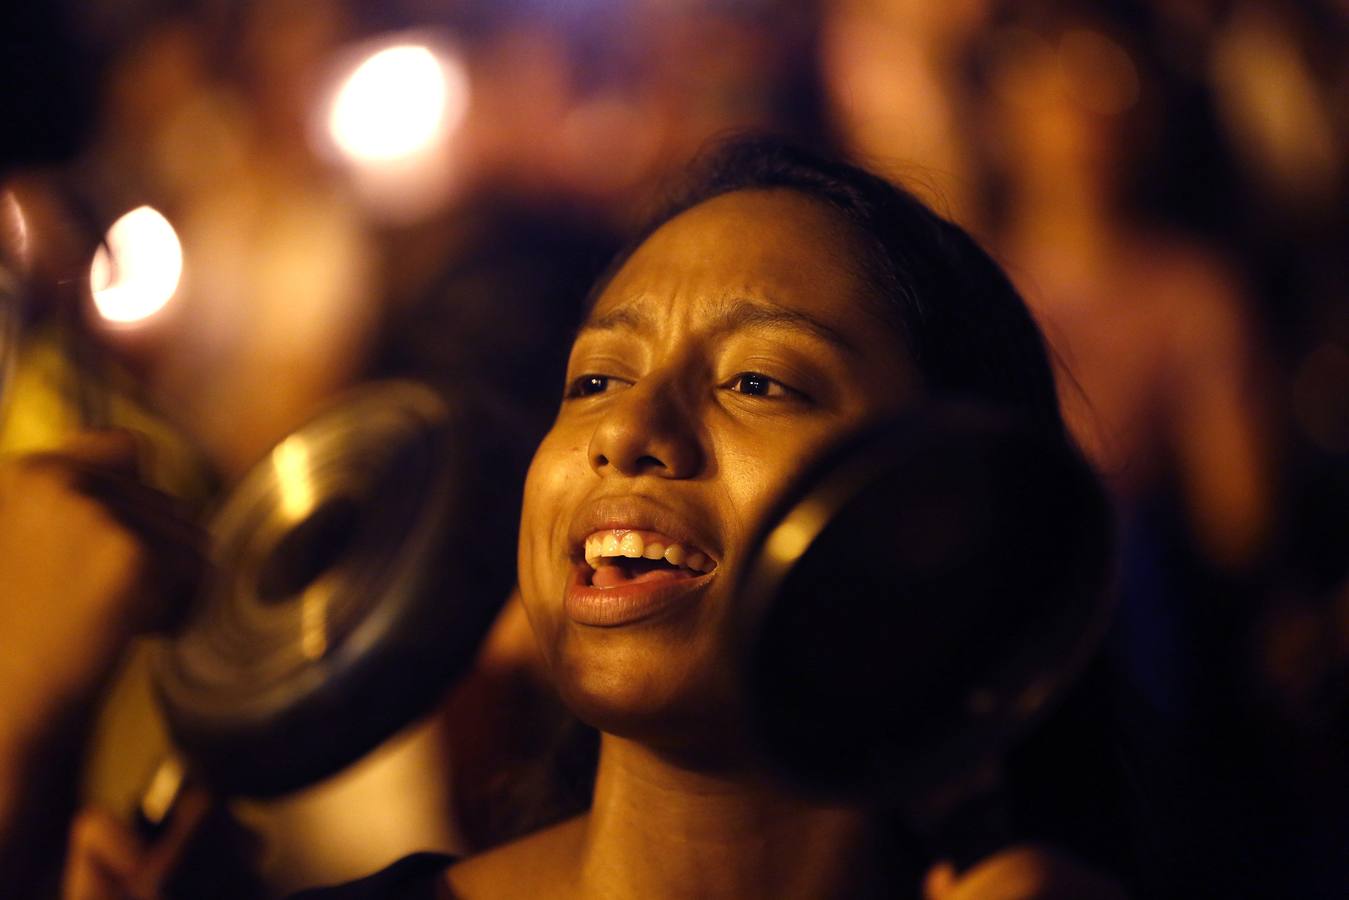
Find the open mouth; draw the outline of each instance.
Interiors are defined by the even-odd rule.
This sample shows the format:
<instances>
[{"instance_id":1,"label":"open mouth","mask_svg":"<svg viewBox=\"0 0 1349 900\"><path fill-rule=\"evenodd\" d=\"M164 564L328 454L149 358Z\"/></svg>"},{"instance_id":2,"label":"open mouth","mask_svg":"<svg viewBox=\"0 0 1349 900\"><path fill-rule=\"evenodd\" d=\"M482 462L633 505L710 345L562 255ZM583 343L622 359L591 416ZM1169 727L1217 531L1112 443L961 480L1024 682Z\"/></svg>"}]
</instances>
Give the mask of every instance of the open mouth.
<instances>
[{"instance_id":1,"label":"open mouth","mask_svg":"<svg viewBox=\"0 0 1349 900\"><path fill-rule=\"evenodd\" d=\"M602 589L638 584L691 579L712 571L718 564L699 548L684 542L679 542L657 532L620 529L609 529L593 533L585 539L585 558L590 570L584 581L589 586Z\"/></svg>"}]
</instances>

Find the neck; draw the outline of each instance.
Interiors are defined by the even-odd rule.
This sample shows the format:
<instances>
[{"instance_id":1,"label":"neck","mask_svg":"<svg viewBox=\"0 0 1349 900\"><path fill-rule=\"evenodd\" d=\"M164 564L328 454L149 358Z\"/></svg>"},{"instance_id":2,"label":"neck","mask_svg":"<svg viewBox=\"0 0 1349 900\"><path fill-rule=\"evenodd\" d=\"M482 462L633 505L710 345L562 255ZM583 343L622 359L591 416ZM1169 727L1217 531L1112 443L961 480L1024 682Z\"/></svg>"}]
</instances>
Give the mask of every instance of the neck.
<instances>
[{"instance_id":1,"label":"neck","mask_svg":"<svg viewBox=\"0 0 1349 900\"><path fill-rule=\"evenodd\" d=\"M587 821L581 864L582 896L773 898L859 896L859 872L870 874L871 848L866 817L854 810L810 804L752 774L694 771L634 742L604 735L592 810Z\"/></svg>"}]
</instances>

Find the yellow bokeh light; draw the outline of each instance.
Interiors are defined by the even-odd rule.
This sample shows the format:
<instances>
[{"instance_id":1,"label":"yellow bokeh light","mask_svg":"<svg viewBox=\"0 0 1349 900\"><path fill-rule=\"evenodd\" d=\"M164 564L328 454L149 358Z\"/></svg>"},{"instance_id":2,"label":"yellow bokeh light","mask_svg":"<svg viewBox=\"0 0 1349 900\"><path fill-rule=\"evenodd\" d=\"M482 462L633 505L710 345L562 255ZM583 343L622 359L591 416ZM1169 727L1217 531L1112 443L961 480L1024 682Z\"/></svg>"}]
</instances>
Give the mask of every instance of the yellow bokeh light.
<instances>
[{"instance_id":1,"label":"yellow bokeh light","mask_svg":"<svg viewBox=\"0 0 1349 900\"><path fill-rule=\"evenodd\" d=\"M416 156L433 148L462 120L467 108L467 76L460 64L422 44L400 44L375 51L362 59L338 89L329 112L327 126L331 138L347 160L363 164L392 162Z\"/></svg>"},{"instance_id":2,"label":"yellow bokeh light","mask_svg":"<svg viewBox=\"0 0 1349 900\"><path fill-rule=\"evenodd\" d=\"M314 491L310 476L310 454L305 440L300 435L291 435L273 449L271 457L274 468L282 512L289 522L299 522L312 511L315 501Z\"/></svg>"},{"instance_id":3,"label":"yellow bokeh light","mask_svg":"<svg viewBox=\"0 0 1349 900\"><path fill-rule=\"evenodd\" d=\"M90 271L90 284L96 309L105 321L121 324L138 323L159 312L173 296L179 285L183 269L182 247L174 229L164 216L149 206L142 206L123 215L109 228L103 244L95 254Z\"/></svg>"}]
</instances>

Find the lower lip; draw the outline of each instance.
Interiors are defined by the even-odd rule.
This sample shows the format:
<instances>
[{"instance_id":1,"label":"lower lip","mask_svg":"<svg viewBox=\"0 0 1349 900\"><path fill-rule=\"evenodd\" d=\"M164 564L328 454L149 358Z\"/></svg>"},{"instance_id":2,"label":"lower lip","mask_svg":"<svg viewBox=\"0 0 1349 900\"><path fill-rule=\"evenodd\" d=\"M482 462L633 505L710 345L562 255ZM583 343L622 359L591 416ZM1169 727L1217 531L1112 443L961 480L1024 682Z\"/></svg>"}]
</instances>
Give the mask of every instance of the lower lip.
<instances>
[{"instance_id":1,"label":"lower lip","mask_svg":"<svg viewBox=\"0 0 1349 900\"><path fill-rule=\"evenodd\" d=\"M564 596L564 610L571 619L579 624L601 627L614 627L636 623L651 618L664 611L689 602L689 595L705 587L715 573L711 572L692 578L628 584L607 588L596 588L587 583L591 570L588 564L582 563L576 566Z\"/></svg>"}]
</instances>

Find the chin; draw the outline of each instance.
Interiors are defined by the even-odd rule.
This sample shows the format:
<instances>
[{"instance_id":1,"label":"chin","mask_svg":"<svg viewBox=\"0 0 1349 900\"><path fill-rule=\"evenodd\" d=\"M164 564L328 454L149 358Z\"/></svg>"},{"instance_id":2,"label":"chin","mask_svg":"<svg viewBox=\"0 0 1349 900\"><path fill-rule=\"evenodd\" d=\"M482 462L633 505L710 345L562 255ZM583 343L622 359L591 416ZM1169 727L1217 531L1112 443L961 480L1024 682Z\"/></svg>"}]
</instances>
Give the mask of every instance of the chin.
<instances>
[{"instance_id":1,"label":"chin","mask_svg":"<svg viewBox=\"0 0 1349 900\"><path fill-rule=\"evenodd\" d=\"M681 659L648 646L650 642L614 640L614 635L589 636L608 646L579 648L574 640L553 664L555 683L561 699L579 719L606 733L655 746L675 747L704 742L709 735L724 736L741 717L735 714L731 678L725 667L714 662L700 665L697 660L708 660L709 654L681 654Z\"/></svg>"}]
</instances>

